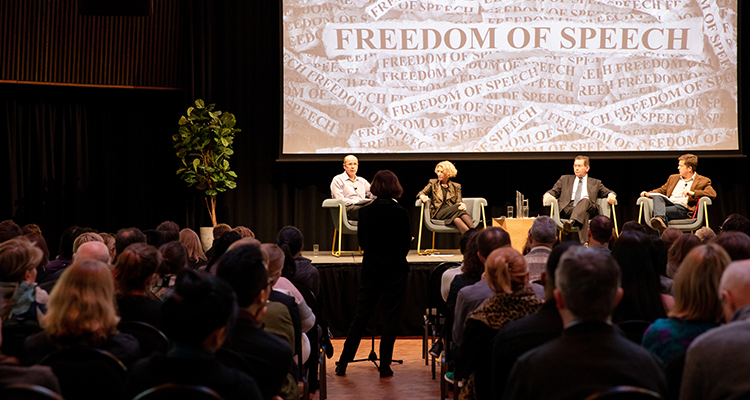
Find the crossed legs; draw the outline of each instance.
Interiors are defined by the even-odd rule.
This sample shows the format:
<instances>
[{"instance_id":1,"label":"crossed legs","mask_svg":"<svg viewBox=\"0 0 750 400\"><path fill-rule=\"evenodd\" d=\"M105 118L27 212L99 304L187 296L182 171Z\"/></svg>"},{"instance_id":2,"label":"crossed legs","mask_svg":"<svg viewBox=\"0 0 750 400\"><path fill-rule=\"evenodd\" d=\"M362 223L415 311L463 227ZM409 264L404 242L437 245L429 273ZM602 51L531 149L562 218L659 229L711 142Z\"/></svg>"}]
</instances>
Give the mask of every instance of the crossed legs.
<instances>
[{"instance_id":1,"label":"crossed legs","mask_svg":"<svg viewBox=\"0 0 750 400\"><path fill-rule=\"evenodd\" d=\"M460 233L462 234L471 229L474 228L472 219L471 218L468 214L465 214L460 217L455 219L454 220L453 222L459 230Z\"/></svg>"}]
</instances>

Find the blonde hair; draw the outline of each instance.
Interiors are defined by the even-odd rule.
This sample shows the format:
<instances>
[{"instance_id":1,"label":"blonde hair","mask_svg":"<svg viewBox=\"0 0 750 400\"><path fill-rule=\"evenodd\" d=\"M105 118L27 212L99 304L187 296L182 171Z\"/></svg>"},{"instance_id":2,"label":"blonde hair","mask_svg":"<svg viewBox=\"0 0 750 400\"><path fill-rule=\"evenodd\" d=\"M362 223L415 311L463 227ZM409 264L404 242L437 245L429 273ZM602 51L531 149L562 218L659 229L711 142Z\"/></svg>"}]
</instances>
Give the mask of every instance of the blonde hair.
<instances>
[{"instance_id":1,"label":"blonde hair","mask_svg":"<svg viewBox=\"0 0 750 400\"><path fill-rule=\"evenodd\" d=\"M87 232L83 233L76 238L73 245L73 253L75 254L80 246L84 243L89 242L96 241L104 243L104 239L98 234L93 232Z\"/></svg>"},{"instance_id":2,"label":"blonde hair","mask_svg":"<svg viewBox=\"0 0 750 400\"><path fill-rule=\"evenodd\" d=\"M486 279L495 293L511 293L520 289L528 283L529 273L527 262L523 256L516 250L510 247L504 247L492 251L485 262L486 270Z\"/></svg>"},{"instance_id":3,"label":"blonde hair","mask_svg":"<svg viewBox=\"0 0 750 400\"><path fill-rule=\"evenodd\" d=\"M457 170L453 163L450 163L452 162L445 160L447 161L442 161L436 165L435 170L434 172L437 173L438 168L442 166L443 172L448 178L452 178L456 176L457 174Z\"/></svg>"},{"instance_id":4,"label":"blonde hair","mask_svg":"<svg viewBox=\"0 0 750 400\"><path fill-rule=\"evenodd\" d=\"M719 287L723 272L731 260L725 250L715 243L700 245L691 250L680 265L674 280L675 304L668 316L673 317L678 317L688 320L707 320L719 322L723 319L723 312L719 296Z\"/></svg>"},{"instance_id":5,"label":"blonde hair","mask_svg":"<svg viewBox=\"0 0 750 400\"><path fill-rule=\"evenodd\" d=\"M48 336L59 345L83 345L97 347L103 343L116 332L116 328L120 319L117 315L114 299L115 293L115 287L112 272L106 264L95 260L87 260L77 263L75 262L65 270L51 292L47 307L48 311L41 324Z\"/></svg>"},{"instance_id":6,"label":"blonde hair","mask_svg":"<svg viewBox=\"0 0 750 400\"><path fill-rule=\"evenodd\" d=\"M8 283L19 283L24 279L27 272L35 269L40 263L43 258L43 251L25 237L17 237L0 243L0 281ZM0 319L4 319L8 317L16 304L13 298L15 290L1 290L6 300L6 306L0 311Z\"/></svg>"},{"instance_id":7,"label":"blonde hair","mask_svg":"<svg viewBox=\"0 0 750 400\"><path fill-rule=\"evenodd\" d=\"M281 275L282 269L283 269L285 256L283 251L278 245L270 243L263 243L260 248L265 251L268 256L268 274L272 287L277 282Z\"/></svg>"},{"instance_id":8,"label":"blonde hair","mask_svg":"<svg viewBox=\"0 0 750 400\"><path fill-rule=\"evenodd\" d=\"M238 226L231 230L240 234L240 238L245 238L249 237L251 238L255 238L255 235L253 231L248 228L244 226Z\"/></svg>"},{"instance_id":9,"label":"blonde hair","mask_svg":"<svg viewBox=\"0 0 750 400\"><path fill-rule=\"evenodd\" d=\"M115 237L113 234L107 233L99 233L103 240L103 243L107 246L110 256L110 260L114 260L116 253L116 242Z\"/></svg>"},{"instance_id":10,"label":"blonde hair","mask_svg":"<svg viewBox=\"0 0 750 400\"><path fill-rule=\"evenodd\" d=\"M206 261L207 259L204 252L199 238L196 232L189 228L185 228L180 231L179 236L179 241L184 244L187 250L188 254L188 259L195 262L200 261Z\"/></svg>"}]
</instances>

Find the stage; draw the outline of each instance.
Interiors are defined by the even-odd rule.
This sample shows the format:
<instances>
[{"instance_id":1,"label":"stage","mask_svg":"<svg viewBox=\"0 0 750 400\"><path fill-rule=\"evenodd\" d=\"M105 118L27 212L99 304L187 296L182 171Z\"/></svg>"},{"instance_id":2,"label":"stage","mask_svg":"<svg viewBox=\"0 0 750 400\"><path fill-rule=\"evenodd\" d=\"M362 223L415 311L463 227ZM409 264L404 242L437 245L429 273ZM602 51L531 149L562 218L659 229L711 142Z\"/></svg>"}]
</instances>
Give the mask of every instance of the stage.
<instances>
[{"instance_id":1,"label":"stage","mask_svg":"<svg viewBox=\"0 0 750 400\"><path fill-rule=\"evenodd\" d=\"M314 266L318 268L320 274L321 284L322 310L323 316L329 323L331 331L335 337L344 337L356 311L356 302L361 270L362 256L358 254L353 255L347 254L340 257L335 257L329 252L321 251L316 258L312 252L303 252L303 256L311 259ZM411 250L407 258L410 268L407 285L406 304L398 335L403 336L421 336L423 332L423 316L428 304L428 289L430 273L440 263L448 261L461 261L462 257L458 251L422 256L418 255L416 250ZM376 334L379 334L379 327L382 319L376 311Z\"/></svg>"}]
</instances>

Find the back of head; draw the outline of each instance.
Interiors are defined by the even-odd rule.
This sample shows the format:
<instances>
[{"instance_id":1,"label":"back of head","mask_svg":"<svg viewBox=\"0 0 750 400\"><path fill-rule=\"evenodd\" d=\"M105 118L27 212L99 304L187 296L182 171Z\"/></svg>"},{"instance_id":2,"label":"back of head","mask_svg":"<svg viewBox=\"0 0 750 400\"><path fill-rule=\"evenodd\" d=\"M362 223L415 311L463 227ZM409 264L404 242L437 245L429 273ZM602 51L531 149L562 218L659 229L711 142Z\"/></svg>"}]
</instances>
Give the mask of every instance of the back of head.
<instances>
[{"instance_id":1,"label":"back of head","mask_svg":"<svg viewBox=\"0 0 750 400\"><path fill-rule=\"evenodd\" d=\"M179 234L180 230L178 224L172 221L165 221L157 226L156 230L161 233L163 238L165 242L169 242L179 240Z\"/></svg>"},{"instance_id":2,"label":"back of head","mask_svg":"<svg viewBox=\"0 0 750 400\"><path fill-rule=\"evenodd\" d=\"M674 278L678 268L685 256L694 248L702 244L701 240L693 234L689 233L685 233L677 239L669 249L668 252L667 277Z\"/></svg>"},{"instance_id":3,"label":"back of head","mask_svg":"<svg viewBox=\"0 0 750 400\"><path fill-rule=\"evenodd\" d=\"M651 243L648 247L651 255L652 266L657 275L666 277L666 269L668 257L668 250L666 245L660 237L651 235L645 238Z\"/></svg>"},{"instance_id":4,"label":"back of head","mask_svg":"<svg viewBox=\"0 0 750 400\"><path fill-rule=\"evenodd\" d=\"M110 263L114 258L116 254L116 244L115 235L114 235L110 233L100 233L100 235L109 251L110 255Z\"/></svg>"},{"instance_id":5,"label":"back of head","mask_svg":"<svg viewBox=\"0 0 750 400\"><path fill-rule=\"evenodd\" d=\"M206 260L205 254L201 243L197 233L191 229L185 227L180 233L179 239L186 247L188 254L188 259L194 261L202 260Z\"/></svg>"},{"instance_id":6,"label":"back of head","mask_svg":"<svg viewBox=\"0 0 750 400\"><path fill-rule=\"evenodd\" d=\"M173 342L195 347L202 347L206 338L217 329L231 325L237 313L237 302L231 287L222 281L207 274L185 269L178 275L173 295L166 300L162 306L162 326L165 333Z\"/></svg>"},{"instance_id":7,"label":"back of head","mask_svg":"<svg viewBox=\"0 0 750 400\"><path fill-rule=\"evenodd\" d=\"M572 247L563 254L555 274L556 287L562 294L567 309L580 321L605 320L609 318L615 307L617 291L620 286L621 274L616 261L611 257L596 250L582 247Z\"/></svg>"},{"instance_id":8,"label":"back of head","mask_svg":"<svg viewBox=\"0 0 750 400\"><path fill-rule=\"evenodd\" d=\"M284 263L284 252L276 244L268 243L263 243L261 246L261 250L266 252L268 259L268 275L272 286L276 283L281 276Z\"/></svg>"},{"instance_id":9,"label":"back of head","mask_svg":"<svg viewBox=\"0 0 750 400\"><path fill-rule=\"evenodd\" d=\"M248 228L244 226L237 226L231 230L235 232L239 233L242 239L247 238L255 238L255 235L253 231Z\"/></svg>"},{"instance_id":10,"label":"back of head","mask_svg":"<svg viewBox=\"0 0 750 400\"><path fill-rule=\"evenodd\" d=\"M733 261L748 259L750 258L750 236L742 232L736 231L730 231L728 232L722 232L714 239L713 243L715 243L722 247L729 255Z\"/></svg>"},{"instance_id":11,"label":"back of head","mask_svg":"<svg viewBox=\"0 0 750 400\"><path fill-rule=\"evenodd\" d=\"M698 229L695 233L695 234L703 243L707 243L712 240L716 237L716 233L710 228L705 226Z\"/></svg>"},{"instance_id":12,"label":"back of head","mask_svg":"<svg viewBox=\"0 0 750 400\"><path fill-rule=\"evenodd\" d=\"M126 293L130 291L136 291L145 290L149 280L163 264L163 258L160 252L154 247L145 243L134 243L126 248L122 253L118 255L117 261L114 267L114 274L117 285L117 289L119 293Z\"/></svg>"},{"instance_id":13,"label":"back of head","mask_svg":"<svg viewBox=\"0 0 750 400\"><path fill-rule=\"evenodd\" d=\"M0 243L4 242L11 239L21 236L24 234L20 226L11 220L5 220L0 223Z\"/></svg>"},{"instance_id":14,"label":"back of head","mask_svg":"<svg viewBox=\"0 0 750 400\"><path fill-rule=\"evenodd\" d=\"M142 232L146 235L146 243L150 245L158 248L165 243L166 243L162 233L154 229L149 229Z\"/></svg>"},{"instance_id":15,"label":"back of head","mask_svg":"<svg viewBox=\"0 0 750 400\"><path fill-rule=\"evenodd\" d=\"M535 219L529 231L532 240L544 244L554 244L557 238L557 229L554 220L547 216L540 216Z\"/></svg>"},{"instance_id":16,"label":"back of head","mask_svg":"<svg viewBox=\"0 0 750 400\"><path fill-rule=\"evenodd\" d=\"M96 346L106 341L108 337L116 332L116 327L119 320L114 302L115 289L111 271L106 264L95 260L87 260L74 263L64 270L59 280L51 292L47 307L48 311L42 325L49 336L59 344L80 344Z\"/></svg>"},{"instance_id":17,"label":"back of head","mask_svg":"<svg viewBox=\"0 0 750 400\"><path fill-rule=\"evenodd\" d=\"M615 242L612 248L612 256L620 267L622 285L624 296L615 313L615 320L619 322L624 320L637 319L652 321L666 316L661 297L658 277L652 265L652 255L648 248L649 242L645 235L639 232L630 231L622 234Z\"/></svg>"},{"instance_id":18,"label":"back of head","mask_svg":"<svg viewBox=\"0 0 750 400\"><path fill-rule=\"evenodd\" d=\"M92 241L81 244L78 248L75 255L75 262L93 259L104 263L108 265L111 263L111 257L109 249L103 242Z\"/></svg>"},{"instance_id":19,"label":"back of head","mask_svg":"<svg viewBox=\"0 0 750 400\"><path fill-rule=\"evenodd\" d=\"M88 242L104 242L103 238L97 233L93 232L85 232L76 237L73 244L73 254L77 253L78 250L81 245Z\"/></svg>"},{"instance_id":20,"label":"back of head","mask_svg":"<svg viewBox=\"0 0 750 400\"><path fill-rule=\"evenodd\" d=\"M471 229L462 234L459 241L459 245L460 253L465 257L467 253L469 243L474 237L479 232L475 229Z\"/></svg>"},{"instance_id":21,"label":"back of head","mask_svg":"<svg viewBox=\"0 0 750 400\"><path fill-rule=\"evenodd\" d=\"M391 170L382 170L377 172L372 181L370 189L371 193L377 197L390 198L400 198L403 193L403 189L396 175Z\"/></svg>"},{"instance_id":22,"label":"back of head","mask_svg":"<svg viewBox=\"0 0 750 400\"><path fill-rule=\"evenodd\" d=\"M239 307L244 308L252 304L261 291L268 286L268 276L262 252L259 246L245 245L231 250L224 254L218 265L216 275L228 283L234 289Z\"/></svg>"},{"instance_id":23,"label":"back of head","mask_svg":"<svg viewBox=\"0 0 750 400\"><path fill-rule=\"evenodd\" d=\"M582 245L576 241L567 241L560 243L552 249L547 261L545 273L546 276L545 289L549 288L554 290L555 284L555 274L561 258L565 251L567 251L571 247Z\"/></svg>"},{"instance_id":24,"label":"back of head","mask_svg":"<svg viewBox=\"0 0 750 400\"><path fill-rule=\"evenodd\" d=\"M676 228L666 228L660 236L661 240L665 243L668 249L671 248L675 241L683 235L683 233L680 229Z\"/></svg>"},{"instance_id":25,"label":"back of head","mask_svg":"<svg viewBox=\"0 0 750 400\"><path fill-rule=\"evenodd\" d=\"M750 236L750 220L744 216L736 213L728 216L724 222L721 227L721 232L737 231L742 232Z\"/></svg>"},{"instance_id":26,"label":"back of head","mask_svg":"<svg viewBox=\"0 0 750 400\"><path fill-rule=\"evenodd\" d=\"M19 282L24 279L26 272L34 270L40 263L43 257L43 252L33 243L24 237L20 236L0 243L0 282L14 283Z\"/></svg>"},{"instance_id":27,"label":"back of head","mask_svg":"<svg viewBox=\"0 0 750 400\"><path fill-rule=\"evenodd\" d=\"M476 240L479 235L477 232L469 236L461 267L461 271L465 278L472 278L479 279L485 268L478 255L477 241ZM473 231L468 231L465 235L469 233Z\"/></svg>"},{"instance_id":28,"label":"back of head","mask_svg":"<svg viewBox=\"0 0 750 400\"><path fill-rule=\"evenodd\" d=\"M498 227L488 227L479 233L476 238L476 242L477 250L482 257L486 259L493 250L510 245L511 243L509 234L503 229Z\"/></svg>"},{"instance_id":29,"label":"back of head","mask_svg":"<svg viewBox=\"0 0 750 400\"><path fill-rule=\"evenodd\" d=\"M159 252L162 254L163 260L162 268L158 269L157 273L165 275L170 274L178 274L183 268L187 268L188 264L187 251L184 245L178 241L172 241L163 245L159 248Z\"/></svg>"},{"instance_id":30,"label":"back of head","mask_svg":"<svg viewBox=\"0 0 750 400\"><path fill-rule=\"evenodd\" d=\"M733 311L750 305L750 260L733 261L728 265L723 274L720 283L720 291L725 302L725 317L727 321L731 320ZM731 295L734 309L726 309L729 305L725 295L729 292Z\"/></svg>"},{"instance_id":31,"label":"back of head","mask_svg":"<svg viewBox=\"0 0 750 400\"><path fill-rule=\"evenodd\" d=\"M36 233L40 235L42 235L42 231L39 225L31 223L27 224L20 228L22 229L23 235L27 235L31 233ZM2 223L0 223L1 227Z\"/></svg>"},{"instance_id":32,"label":"back of head","mask_svg":"<svg viewBox=\"0 0 750 400\"><path fill-rule=\"evenodd\" d=\"M115 237L116 245L116 251L117 257L129 246L134 243L146 243L147 237L140 229L133 227L120 229L117 233Z\"/></svg>"},{"instance_id":33,"label":"back of head","mask_svg":"<svg viewBox=\"0 0 750 400\"><path fill-rule=\"evenodd\" d=\"M611 219L603 215L598 215L591 219L589 225L589 229L594 240L595 240L599 243L605 244L609 242L612 238L613 234L613 224Z\"/></svg>"},{"instance_id":34,"label":"back of head","mask_svg":"<svg viewBox=\"0 0 750 400\"><path fill-rule=\"evenodd\" d=\"M69 227L61 234L60 238L60 242L58 250L58 255L60 258L71 259L73 254L74 254L73 249L74 241L80 234L84 232L83 228L74 225Z\"/></svg>"},{"instance_id":35,"label":"back of head","mask_svg":"<svg viewBox=\"0 0 750 400\"><path fill-rule=\"evenodd\" d=\"M645 226L635 221L628 221L623 224L622 230L621 228L621 233L623 233L631 231L635 231L646 234L645 233Z\"/></svg>"},{"instance_id":36,"label":"back of head","mask_svg":"<svg viewBox=\"0 0 750 400\"><path fill-rule=\"evenodd\" d=\"M208 268L212 268L220 259L226 252L233 243L241 239L239 233L230 230L225 232L218 238L214 240L213 247L213 253L212 257L208 262Z\"/></svg>"},{"instance_id":37,"label":"back of head","mask_svg":"<svg viewBox=\"0 0 750 400\"><path fill-rule=\"evenodd\" d=\"M719 322L723 319L723 313L719 295L719 287L722 274L731 261L728 255L719 245L713 244L701 245L691 250L683 261L674 279L675 305L669 315L689 320L705 320Z\"/></svg>"},{"instance_id":38,"label":"back of head","mask_svg":"<svg viewBox=\"0 0 750 400\"><path fill-rule=\"evenodd\" d=\"M281 248L285 255L284 266L282 272L282 276L289 278L293 277L296 273L296 265L294 258L301 249L303 245L303 235L295 226L287 226L282 228L277 235L276 244Z\"/></svg>"},{"instance_id":39,"label":"back of head","mask_svg":"<svg viewBox=\"0 0 750 400\"><path fill-rule=\"evenodd\" d=\"M528 283L529 273L527 262L520 252L510 247L506 247L497 249L490 253L485 262L488 285L497 293L511 293L520 290Z\"/></svg>"},{"instance_id":40,"label":"back of head","mask_svg":"<svg viewBox=\"0 0 750 400\"><path fill-rule=\"evenodd\" d=\"M36 245L43 253L43 257L39 265L42 266L46 265L48 263L50 255L45 238L43 237L41 233L37 232L24 233L24 237Z\"/></svg>"},{"instance_id":41,"label":"back of head","mask_svg":"<svg viewBox=\"0 0 750 400\"><path fill-rule=\"evenodd\" d=\"M214 239L218 239L219 238L226 232L231 231L232 228L227 224L221 223L216 225L213 229L213 235Z\"/></svg>"}]
</instances>

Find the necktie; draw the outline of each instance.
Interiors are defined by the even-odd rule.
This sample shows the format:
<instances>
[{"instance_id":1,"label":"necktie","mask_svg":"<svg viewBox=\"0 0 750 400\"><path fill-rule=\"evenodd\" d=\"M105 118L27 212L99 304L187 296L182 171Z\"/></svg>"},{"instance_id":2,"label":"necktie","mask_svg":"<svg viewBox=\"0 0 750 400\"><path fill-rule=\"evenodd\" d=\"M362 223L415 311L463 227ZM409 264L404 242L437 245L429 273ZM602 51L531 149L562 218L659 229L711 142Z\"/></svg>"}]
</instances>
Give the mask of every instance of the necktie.
<instances>
[{"instance_id":1,"label":"necktie","mask_svg":"<svg viewBox=\"0 0 750 400\"><path fill-rule=\"evenodd\" d=\"M574 200L574 206L578 204L578 203L581 199L582 195L582 191L583 183L582 178L578 177L578 185L576 189Z\"/></svg>"}]
</instances>

